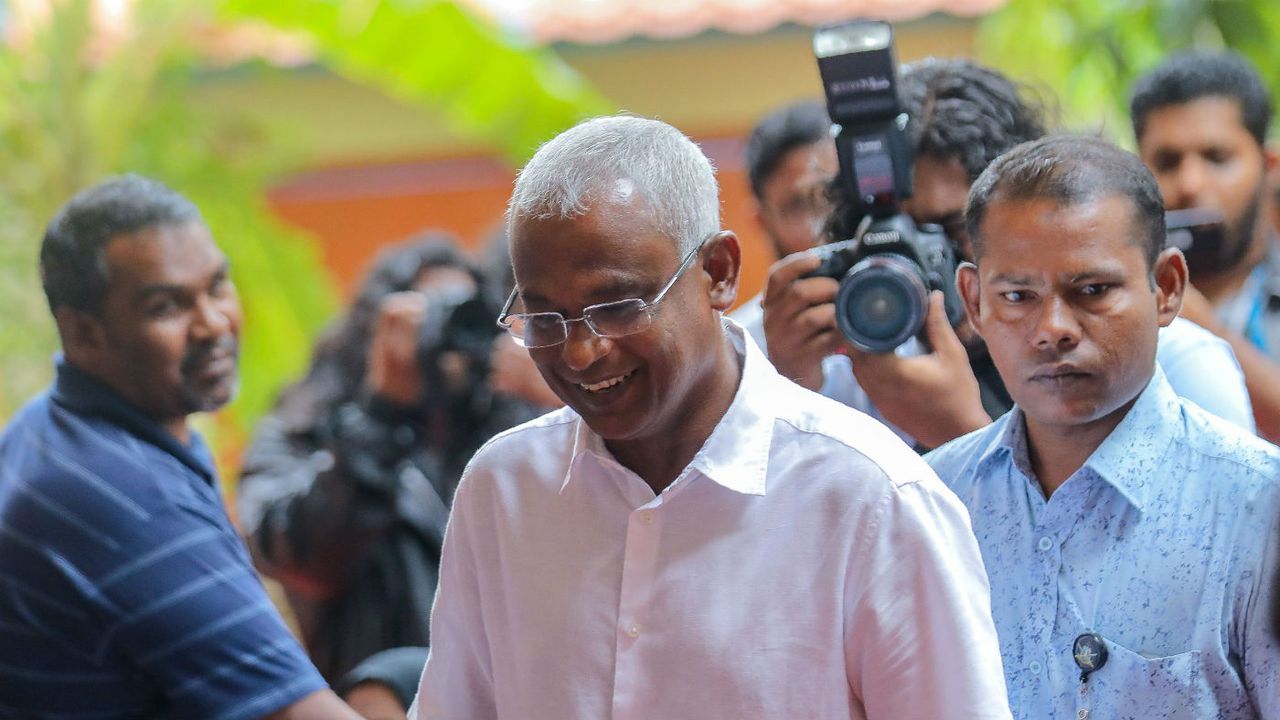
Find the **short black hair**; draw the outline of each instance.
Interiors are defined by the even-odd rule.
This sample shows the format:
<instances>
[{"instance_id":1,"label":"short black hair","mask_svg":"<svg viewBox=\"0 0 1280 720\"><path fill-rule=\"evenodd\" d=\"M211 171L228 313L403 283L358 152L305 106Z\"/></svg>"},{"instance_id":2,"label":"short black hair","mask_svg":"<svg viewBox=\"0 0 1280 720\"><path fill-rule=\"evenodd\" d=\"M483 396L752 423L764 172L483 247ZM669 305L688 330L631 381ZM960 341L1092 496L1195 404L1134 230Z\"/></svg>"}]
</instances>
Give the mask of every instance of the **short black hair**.
<instances>
[{"instance_id":1,"label":"short black hair","mask_svg":"<svg viewBox=\"0 0 1280 720\"><path fill-rule=\"evenodd\" d=\"M1233 51L1209 52L1188 51L1172 55L1153 70L1139 78L1134 85L1130 100L1130 115L1135 137L1140 143L1150 112L1173 105L1182 105L1206 97L1218 97L1236 100L1239 106L1243 125L1260 146L1265 144L1273 112L1272 101L1259 73L1243 56Z\"/></svg>"},{"instance_id":2,"label":"short black hair","mask_svg":"<svg viewBox=\"0 0 1280 720\"><path fill-rule=\"evenodd\" d=\"M1142 245L1149 269L1153 267L1166 242L1163 200L1154 176L1137 156L1099 138L1064 134L1044 138L1020 145L999 158L986 169L972 187L965 212L967 228L973 245L975 258L981 258L983 239L979 231L990 203L994 201L1050 200L1062 206L1070 206L1112 195L1120 195L1129 200L1133 210L1134 243Z\"/></svg>"},{"instance_id":3,"label":"short black hair","mask_svg":"<svg viewBox=\"0 0 1280 720\"><path fill-rule=\"evenodd\" d=\"M909 116L907 132L914 155L955 159L963 166L971 183L1000 155L1019 144L1042 137L1046 132L1045 107L1029 88L1015 83L998 71L964 59L928 58L902 67L900 74L900 91L903 107Z\"/></svg>"},{"instance_id":4,"label":"short black hair","mask_svg":"<svg viewBox=\"0 0 1280 720\"><path fill-rule=\"evenodd\" d=\"M46 229L40 251L40 270L43 287L51 311L67 306L90 312L98 312L110 282L104 247L115 237L134 233L156 226L179 225L201 221L201 214L191 201L158 181L133 174L109 178L75 195L55 215Z\"/></svg>"},{"instance_id":5,"label":"short black hair","mask_svg":"<svg viewBox=\"0 0 1280 720\"><path fill-rule=\"evenodd\" d=\"M764 187L787 154L798 148L805 147L830 138L832 123L823 104L813 101L803 101L786 106L771 113L758 123L752 131L747 144L745 158L751 190L757 199L763 199Z\"/></svg>"}]
</instances>

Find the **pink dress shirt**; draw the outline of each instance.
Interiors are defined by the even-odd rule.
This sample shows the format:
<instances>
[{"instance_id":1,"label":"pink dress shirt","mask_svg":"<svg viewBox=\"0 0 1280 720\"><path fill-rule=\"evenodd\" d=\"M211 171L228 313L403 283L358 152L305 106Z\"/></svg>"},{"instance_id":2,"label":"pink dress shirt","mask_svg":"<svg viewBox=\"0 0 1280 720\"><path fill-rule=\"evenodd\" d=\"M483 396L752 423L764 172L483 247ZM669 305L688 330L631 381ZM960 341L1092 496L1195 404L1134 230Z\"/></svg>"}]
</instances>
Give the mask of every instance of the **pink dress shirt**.
<instances>
[{"instance_id":1,"label":"pink dress shirt","mask_svg":"<svg viewBox=\"0 0 1280 720\"><path fill-rule=\"evenodd\" d=\"M419 720L682 720L776 720L1010 718L987 581L966 511L923 461L889 430L859 412L802 389L779 375L736 325L725 323L745 361L741 384L729 409L681 476L660 495L613 458L602 442L571 409L562 409L497 436L476 454L458 489L444 547L440 584L431 622L432 649L410 717Z\"/></svg>"}]
</instances>

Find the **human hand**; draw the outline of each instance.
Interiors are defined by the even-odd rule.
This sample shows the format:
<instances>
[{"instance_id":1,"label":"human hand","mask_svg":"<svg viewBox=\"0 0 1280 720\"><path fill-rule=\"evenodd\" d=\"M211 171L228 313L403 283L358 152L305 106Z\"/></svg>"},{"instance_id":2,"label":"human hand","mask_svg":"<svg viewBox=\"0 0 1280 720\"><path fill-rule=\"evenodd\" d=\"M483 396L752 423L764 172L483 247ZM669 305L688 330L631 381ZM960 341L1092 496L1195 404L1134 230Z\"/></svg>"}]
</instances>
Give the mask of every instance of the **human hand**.
<instances>
[{"instance_id":1,"label":"human hand","mask_svg":"<svg viewBox=\"0 0 1280 720\"><path fill-rule=\"evenodd\" d=\"M925 335L932 352L915 357L901 357L893 353L876 354L849 348L844 351L849 357L859 384L884 418L911 435L921 444L932 448L990 423L991 419L982 406L978 383L969 363L968 353L947 318L942 292L936 290L931 293L929 310L925 322Z\"/></svg>"},{"instance_id":2,"label":"human hand","mask_svg":"<svg viewBox=\"0 0 1280 720\"><path fill-rule=\"evenodd\" d=\"M823 381L821 365L824 358L842 348L843 340L837 327L833 302L840 284L834 279L826 277L802 278L804 274L817 268L822 260L816 253L803 252L788 256L774 263L769 272L763 303L765 333L769 358L780 373L810 390L820 390Z\"/></svg>"},{"instance_id":3,"label":"human hand","mask_svg":"<svg viewBox=\"0 0 1280 720\"><path fill-rule=\"evenodd\" d=\"M490 370L488 382L493 391L521 398L537 406L547 408L558 408L564 404L550 388L543 378L527 349L520 345L506 332L495 338L490 357Z\"/></svg>"},{"instance_id":4,"label":"human hand","mask_svg":"<svg viewBox=\"0 0 1280 720\"><path fill-rule=\"evenodd\" d=\"M423 294L413 291L389 293L380 303L375 321L373 335L367 354L366 385L372 392L400 405L415 406L421 403L426 389L421 370L418 365L417 352L421 327L426 315L428 299Z\"/></svg>"}]
</instances>

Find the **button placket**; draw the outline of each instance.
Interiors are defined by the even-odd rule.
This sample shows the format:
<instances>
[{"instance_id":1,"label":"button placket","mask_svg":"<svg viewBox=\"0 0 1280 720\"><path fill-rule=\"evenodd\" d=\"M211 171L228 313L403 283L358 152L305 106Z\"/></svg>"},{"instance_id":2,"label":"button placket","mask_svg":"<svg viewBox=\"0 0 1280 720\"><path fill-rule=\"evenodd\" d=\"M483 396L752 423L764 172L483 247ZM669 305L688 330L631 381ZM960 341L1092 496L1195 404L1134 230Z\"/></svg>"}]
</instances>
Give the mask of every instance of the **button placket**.
<instances>
[{"instance_id":1,"label":"button placket","mask_svg":"<svg viewBox=\"0 0 1280 720\"><path fill-rule=\"evenodd\" d=\"M628 516L626 540L623 552L622 574L617 621L617 640L615 654L613 717L617 720L629 720L641 712L636 704L644 693L645 679L642 650L646 633L651 626L650 608L657 576L658 543L660 531L660 520L658 512L663 502L662 498L654 498Z\"/></svg>"}]
</instances>

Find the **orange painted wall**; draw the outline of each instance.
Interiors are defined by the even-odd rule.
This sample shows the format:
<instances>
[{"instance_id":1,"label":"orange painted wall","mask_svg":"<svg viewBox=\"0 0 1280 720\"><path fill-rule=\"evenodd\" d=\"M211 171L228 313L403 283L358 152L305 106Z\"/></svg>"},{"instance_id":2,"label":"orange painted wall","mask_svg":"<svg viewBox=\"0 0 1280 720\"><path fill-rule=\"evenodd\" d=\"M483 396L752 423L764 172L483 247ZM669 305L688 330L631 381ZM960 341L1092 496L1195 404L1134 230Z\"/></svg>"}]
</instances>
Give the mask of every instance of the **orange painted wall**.
<instances>
[{"instance_id":1,"label":"orange painted wall","mask_svg":"<svg viewBox=\"0 0 1280 720\"><path fill-rule=\"evenodd\" d=\"M479 157L335 167L312 171L291 178L274 189L269 198L273 210L283 219L316 235L326 262L345 294L351 294L372 257L383 247L428 228L444 229L454 234L469 248L478 248L499 228L515 172L497 160ZM706 138L699 141L716 166L721 187L723 227L737 231L743 246L744 266L739 301L750 297L762 287L769 263L773 260L753 216L753 202L742 166L742 138Z\"/></svg>"}]
</instances>

